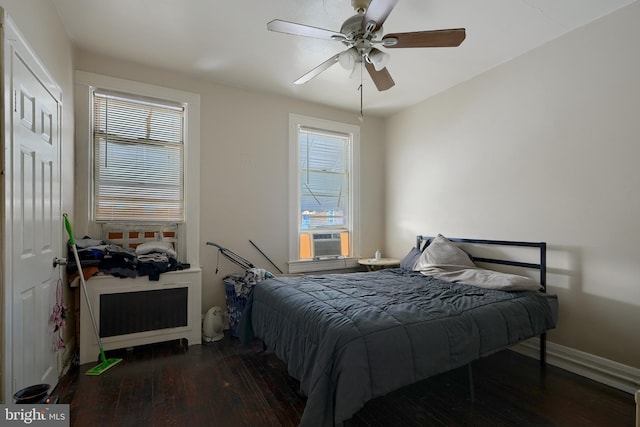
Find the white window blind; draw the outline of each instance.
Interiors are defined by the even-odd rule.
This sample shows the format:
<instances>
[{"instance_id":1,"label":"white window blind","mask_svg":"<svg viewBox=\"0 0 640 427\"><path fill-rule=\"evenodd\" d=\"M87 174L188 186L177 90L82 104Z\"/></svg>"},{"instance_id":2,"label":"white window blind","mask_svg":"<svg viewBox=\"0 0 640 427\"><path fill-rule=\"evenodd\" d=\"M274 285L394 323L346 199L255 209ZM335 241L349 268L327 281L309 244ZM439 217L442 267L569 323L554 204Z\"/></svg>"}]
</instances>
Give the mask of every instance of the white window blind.
<instances>
[{"instance_id":1,"label":"white window blind","mask_svg":"<svg viewBox=\"0 0 640 427\"><path fill-rule=\"evenodd\" d=\"M299 131L300 193L300 203L301 213L300 230L329 229L348 230L349 200L350 195L349 182L349 153L350 135L341 134L301 127Z\"/></svg>"},{"instance_id":2,"label":"white window blind","mask_svg":"<svg viewBox=\"0 0 640 427\"><path fill-rule=\"evenodd\" d=\"M94 220L99 221L133 221L184 222L184 107L172 103L132 97L116 93L95 90L93 98L94 191Z\"/></svg>"}]
</instances>

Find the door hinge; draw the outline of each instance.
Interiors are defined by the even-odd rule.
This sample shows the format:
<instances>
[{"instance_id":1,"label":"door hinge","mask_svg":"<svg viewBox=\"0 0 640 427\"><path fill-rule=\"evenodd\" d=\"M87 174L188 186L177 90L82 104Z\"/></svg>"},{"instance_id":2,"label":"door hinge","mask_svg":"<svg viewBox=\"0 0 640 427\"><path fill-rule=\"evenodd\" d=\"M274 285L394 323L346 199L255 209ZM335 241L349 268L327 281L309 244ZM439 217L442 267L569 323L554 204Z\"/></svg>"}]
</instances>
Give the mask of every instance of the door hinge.
<instances>
[{"instance_id":1,"label":"door hinge","mask_svg":"<svg viewBox=\"0 0 640 427\"><path fill-rule=\"evenodd\" d=\"M14 112L17 112L17 90L14 89L13 106L14 104Z\"/></svg>"}]
</instances>

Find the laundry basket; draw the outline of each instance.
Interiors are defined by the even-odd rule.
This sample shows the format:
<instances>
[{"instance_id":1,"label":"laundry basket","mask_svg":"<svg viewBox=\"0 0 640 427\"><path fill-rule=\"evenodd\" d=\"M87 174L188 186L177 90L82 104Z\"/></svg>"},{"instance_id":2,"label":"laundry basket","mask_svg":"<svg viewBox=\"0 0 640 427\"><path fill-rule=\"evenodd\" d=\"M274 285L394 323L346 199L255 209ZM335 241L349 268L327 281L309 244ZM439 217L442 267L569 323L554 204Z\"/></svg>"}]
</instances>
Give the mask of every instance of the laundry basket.
<instances>
[{"instance_id":1,"label":"laundry basket","mask_svg":"<svg viewBox=\"0 0 640 427\"><path fill-rule=\"evenodd\" d=\"M223 280L225 288L225 293L228 312L229 324L231 336L238 337L238 327L241 316L248 298L239 296L236 292L235 285L238 281L242 279L242 275L228 275Z\"/></svg>"},{"instance_id":2,"label":"laundry basket","mask_svg":"<svg viewBox=\"0 0 640 427\"><path fill-rule=\"evenodd\" d=\"M260 280L267 278L276 277L265 270L256 268L254 264L230 250L219 245L213 242L208 242L205 244L218 248L218 253L222 255L235 264L245 269L245 274L231 274L223 278L227 306L230 331L231 337L238 337L238 327L249 296L253 290L253 286ZM216 273L219 271L216 265ZM240 295L236 289L239 289Z\"/></svg>"}]
</instances>

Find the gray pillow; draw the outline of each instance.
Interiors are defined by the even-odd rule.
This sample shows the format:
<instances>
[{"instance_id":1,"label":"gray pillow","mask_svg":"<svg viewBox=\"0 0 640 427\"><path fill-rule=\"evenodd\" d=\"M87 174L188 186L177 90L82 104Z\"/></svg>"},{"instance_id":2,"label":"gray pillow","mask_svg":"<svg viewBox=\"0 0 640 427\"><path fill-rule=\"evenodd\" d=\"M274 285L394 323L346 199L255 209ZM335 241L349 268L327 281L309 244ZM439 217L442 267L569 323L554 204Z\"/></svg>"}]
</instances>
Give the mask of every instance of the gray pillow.
<instances>
[{"instance_id":1,"label":"gray pillow","mask_svg":"<svg viewBox=\"0 0 640 427\"><path fill-rule=\"evenodd\" d=\"M459 265L463 266L475 267L475 265L468 255L454 243L450 241L443 236L438 234L424 251L418 261L421 265L430 264Z\"/></svg>"},{"instance_id":2,"label":"gray pillow","mask_svg":"<svg viewBox=\"0 0 640 427\"><path fill-rule=\"evenodd\" d=\"M416 247L412 247L411 249L400 262L400 268L405 269L403 270L413 271L415 265L417 261L421 254L421 253Z\"/></svg>"}]
</instances>

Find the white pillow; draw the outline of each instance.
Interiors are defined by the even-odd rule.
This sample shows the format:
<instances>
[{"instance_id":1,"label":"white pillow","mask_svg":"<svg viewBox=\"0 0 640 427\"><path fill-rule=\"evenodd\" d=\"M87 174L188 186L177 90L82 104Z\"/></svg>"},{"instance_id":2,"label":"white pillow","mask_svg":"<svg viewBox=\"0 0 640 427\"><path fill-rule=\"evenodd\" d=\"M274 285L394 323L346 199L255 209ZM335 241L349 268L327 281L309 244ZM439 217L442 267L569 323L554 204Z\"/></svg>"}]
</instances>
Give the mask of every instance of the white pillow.
<instances>
[{"instance_id":1,"label":"white pillow","mask_svg":"<svg viewBox=\"0 0 640 427\"><path fill-rule=\"evenodd\" d=\"M424 251L418 260L413 270L420 270L420 266L433 265L455 265L471 267L475 267L475 265L468 255L461 249L445 237L440 234L438 234Z\"/></svg>"}]
</instances>

